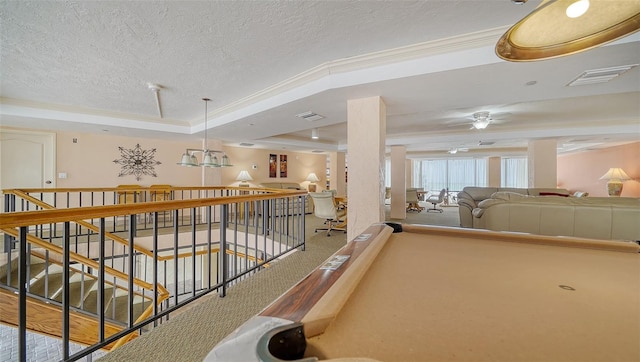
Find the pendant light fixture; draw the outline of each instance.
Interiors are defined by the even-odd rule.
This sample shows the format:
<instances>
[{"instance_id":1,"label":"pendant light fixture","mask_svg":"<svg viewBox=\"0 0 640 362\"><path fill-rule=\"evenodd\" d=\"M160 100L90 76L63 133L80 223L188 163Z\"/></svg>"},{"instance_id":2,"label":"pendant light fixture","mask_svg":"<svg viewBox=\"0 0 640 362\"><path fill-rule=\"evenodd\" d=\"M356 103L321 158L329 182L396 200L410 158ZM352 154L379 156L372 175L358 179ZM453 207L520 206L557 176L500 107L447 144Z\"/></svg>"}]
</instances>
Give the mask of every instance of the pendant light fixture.
<instances>
[{"instance_id":1,"label":"pendant light fixture","mask_svg":"<svg viewBox=\"0 0 640 362\"><path fill-rule=\"evenodd\" d=\"M208 114L207 103L211 100L208 98L201 99L205 102L204 129L204 149L194 149L188 148L182 156L181 161L176 164L187 167L195 167L199 166L204 167L232 167L232 166L228 157L223 151L215 150L208 150L207 125L207 112ZM202 153L202 162L198 163L195 153ZM222 154L221 161L220 163L216 154Z\"/></svg>"},{"instance_id":2,"label":"pendant light fixture","mask_svg":"<svg viewBox=\"0 0 640 362\"><path fill-rule=\"evenodd\" d=\"M514 25L501 37L496 46L496 53L500 58L510 61L534 61L559 57L587 50L615 40L640 30L640 1L582 0L544 0L541 4L532 12Z\"/></svg>"}]
</instances>

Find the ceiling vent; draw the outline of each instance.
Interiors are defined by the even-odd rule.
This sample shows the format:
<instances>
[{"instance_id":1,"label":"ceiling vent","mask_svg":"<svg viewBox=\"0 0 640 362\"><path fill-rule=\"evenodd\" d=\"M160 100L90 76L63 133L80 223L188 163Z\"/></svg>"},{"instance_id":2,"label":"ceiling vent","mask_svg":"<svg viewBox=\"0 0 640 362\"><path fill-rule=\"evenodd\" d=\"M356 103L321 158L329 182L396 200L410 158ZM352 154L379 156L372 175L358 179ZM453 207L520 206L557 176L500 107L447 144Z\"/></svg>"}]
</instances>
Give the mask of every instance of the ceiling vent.
<instances>
[{"instance_id":1,"label":"ceiling vent","mask_svg":"<svg viewBox=\"0 0 640 362\"><path fill-rule=\"evenodd\" d=\"M240 143L239 146L247 147L251 147L255 145L252 143L248 143L242 142L244 143Z\"/></svg>"},{"instance_id":2,"label":"ceiling vent","mask_svg":"<svg viewBox=\"0 0 640 362\"><path fill-rule=\"evenodd\" d=\"M325 151L321 150L313 150L312 153L322 153Z\"/></svg>"},{"instance_id":3,"label":"ceiling vent","mask_svg":"<svg viewBox=\"0 0 640 362\"><path fill-rule=\"evenodd\" d=\"M495 142L493 141L479 141L478 145L481 146L487 146L495 144Z\"/></svg>"},{"instance_id":4,"label":"ceiling vent","mask_svg":"<svg viewBox=\"0 0 640 362\"><path fill-rule=\"evenodd\" d=\"M585 71L567 85L569 86L573 86L589 84L604 83L609 81L629 70L639 65L634 63L633 65L628 65L613 67L590 70Z\"/></svg>"},{"instance_id":5,"label":"ceiling vent","mask_svg":"<svg viewBox=\"0 0 640 362\"><path fill-rule=\"evenodd\" d=\"M308 121L316 121L325 118L325 117L316 113L309 111L308 112L304 112L296 115L296 117L298 117L304 119Z\"/></svg>"}]
</instances>

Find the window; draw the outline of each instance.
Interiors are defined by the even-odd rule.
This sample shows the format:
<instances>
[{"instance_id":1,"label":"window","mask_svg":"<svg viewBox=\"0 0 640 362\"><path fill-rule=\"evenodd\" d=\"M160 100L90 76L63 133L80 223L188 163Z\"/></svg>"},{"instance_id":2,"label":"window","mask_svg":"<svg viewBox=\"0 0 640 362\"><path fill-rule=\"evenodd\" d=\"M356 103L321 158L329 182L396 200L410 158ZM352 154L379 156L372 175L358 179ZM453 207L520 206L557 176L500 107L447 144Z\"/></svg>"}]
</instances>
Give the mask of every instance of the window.
<instances>
[{"instance_id":1,"label":"window","mask_svg":"<svg viewBox=\"0 0 640 362\"><path fill-rule=\"evenodd\" d=\"M501 163L501 187L524 188L528 188L528 166L526 157L515 157L511 158L502 158Z\"/></svg>"},{"instance_id":2,"label":"window","mask_svg":"<svg viewBox=\"0 0 640 362\"><path fill-rule=\"evenodd\" d=\"M461 158L457 159L437 159L413 160L413 166L412 185L428 191L438 191L445 188L452 192L460 191L466 186L486 186L487 182L487 159Z\"/></svg>"}]
</instances>

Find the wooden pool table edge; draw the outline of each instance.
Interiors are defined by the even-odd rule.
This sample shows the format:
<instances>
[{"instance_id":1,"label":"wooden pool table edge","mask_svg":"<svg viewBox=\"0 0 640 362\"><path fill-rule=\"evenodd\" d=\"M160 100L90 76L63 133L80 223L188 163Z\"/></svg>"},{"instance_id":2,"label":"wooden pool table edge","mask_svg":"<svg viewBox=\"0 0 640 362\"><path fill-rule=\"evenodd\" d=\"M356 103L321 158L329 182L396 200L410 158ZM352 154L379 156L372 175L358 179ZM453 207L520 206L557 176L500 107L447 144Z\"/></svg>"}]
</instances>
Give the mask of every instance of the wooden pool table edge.
<instances>
[{"instance_id":1,"label":"wooden pool table edge","mask_svg":"<svg viewBox=\"0 0 640 362\"><path fill-rule=\"evenodd\" d=\"M640 244L632 241L591 239L578 237L537 235L535 234L501 231L494 231L482 229L474 229L424 225L402 224L403 231L407 232L422 233L433 235L438 234L445 236L461 237L500 241L556 246L583 248L613 251L636 253L640 253Z\"/></svg>"},{"instance_id":2,"label":"wooden pool table edge","mask_svg":"<svg viewBox=\"0 0 640 362\"><path fill-rule=\"evenodd\" d=\"M371 234L367 241L355 241L357 238L349 242L342 248L332 255L327 261L338 255L348 255L349 259L336 270L323 270L321 265L286 292L258 315L267 316L280 318L298 322L304 321L310 325L305 325L305 333L313 335L318 333L317 327L324 323L320 320L330 321L331 315L337 313L350 294L384 245L392 231L390 227L383 224L374 224L366 229L361 235ZM319 323L310 330L309 329L314 323Z\"/></svg>"}]
</instances>

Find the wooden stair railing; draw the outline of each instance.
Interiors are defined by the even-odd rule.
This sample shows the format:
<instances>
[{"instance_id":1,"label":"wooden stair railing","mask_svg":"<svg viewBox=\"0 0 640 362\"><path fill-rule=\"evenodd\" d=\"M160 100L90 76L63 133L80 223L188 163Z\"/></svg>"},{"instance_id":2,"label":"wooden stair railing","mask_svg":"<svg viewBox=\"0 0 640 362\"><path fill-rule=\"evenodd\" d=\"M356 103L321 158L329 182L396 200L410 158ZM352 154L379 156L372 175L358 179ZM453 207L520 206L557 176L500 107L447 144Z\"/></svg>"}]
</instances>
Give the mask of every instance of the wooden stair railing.
<instances>
[{"instance_id":1,"label":"wooden stair railing","mask_svg":"<svg viewBox=\"0 0 640 362\"><path fill-rule=\"evenodd\" d=\"M39 219L36 215L37 211L29 211L0 215L5 227L0 228L3 232L19 239L19 233L14 227L21 223L21 215L15 214L32 214L26 217L31 221L30 225L45 224L56 222L68 221L82 226L97 233L101 232L99 228L91 223L78 219L70 220L63 215L70 214L64 209L59 209L20 190L4 190L38 206L47 210L61 210L60 214L44 220ZM55 335L54 330L62 331L62 322L60 316L60 309L54 304L45 302L32 298L28 298L27 304L28 322L28 329L38 330L46 334ZM98 340L87 340L85 336L98 335L86 329L95 319L82 312L71 311L69 317L72 328L70 340L87 345L95 344ZM197 207L204 206L203 200L179 200L177 201L160 201L152 204L142 205L131 205L127 210L128 214L132 211L140 213L144 212L167 211L177 208ZM15 323L9 323L17 325L17 297L14 292L0 288L0 299L4 300L0 305L0 320L9 321L14 317ZM273 194L263 194L250 196L226 196L217 201L206 200L207 204L219 205L223 203L236 203L273 198ZM27 242L60 256L63 248L32 235L27 234ZM97 269L100 263L88 257L69 251L70 260ZM115 210L123 210L122 205L89 207L102 210L95 214L91 217L109 217L113 215ZM105 336L111 335L121 331L123 327L111 322L105 322ZM124 280L128 280L128 275L105 265L105 274ZM227 249L224 253L234 255L259 263L264 259ZM153 304L149 304L133 323L136 324L148 318L153 312ZM171 296L161 284L156 285L158 295L157 300L159 304ZM133 332L106 347L106 349L116 348L138 335ZM104 232L105 237L117 243L128 246L129 242L116 234ZM152 284L134 277L134 286L153 291ZM134 251L149 257L154 257L153 251L134 245ZM302 192L289 190L276 192L286 197L296 196ZM156 255L157 262L173 260L173 255L164 256ZM42 320L30 322L31 317L34 313L42 316ZM192 252L178 254L177 259L193 256ZM207 250L195 251L195 255L208 254ZM44 322L53 323L54 327L43 327ZM211 249L211 253L219 253L219 248ZM55 317L49 317L53 312Z\"/></svg>"},{"instance_id":2,"label":"wooden stair railing","mask_svg":"<svg viewBox=\"0 0 640 362\"><path fill-rule=\"evenodd\" d=\"M35 312L30 314L28 329L61 338L60 309L56 305L32 299L28 301L28 310ZM71 323L74 327L74 331L71 336L71 340L78 343L91 345L98 342L97 337L97 310L77 308L94 315L93 319L86 314L73 311L70 316ZM34 245L53 254L47 255L39 250L31 250L31 255L40 258L43 262L31 264L32 286L38 281L33 279L44 272L44 259L47 259L61 270L63 264L59 261L63 248L31 235L27 235L27 240ZM17 319L15 315L17 310L17 296L13 293L1 293L0 297L2 301L0 309L0 321L17 326ZM70 251L70 260L95 269L99 267L98 262ZM117 323L105 321L105 332L106 336L120 332L124 328ZM150 300L148 305L135 319L134 324L143 321L153 314L153 306ZM227 249L226 254L240 257L258 263L264 259ZM125 280L129 279L127 274L105 266L105 274ZM109 345L106 349L114 349L133 339L137 334L131 333L116 342ZM158 305L168 298L170 294L162 285L158 284ZM134 278L134 284L152 291L152 284ZM61 302L57 293L48 293L40 296L51 299ZM1 229L8 234L17 237L19 233L14 229ZM178 254L178 259L192 257L192 252ZM112 282L104 281L109 285L127 293L126 289L120 286L114 286ZM89 273L84 275L97 283L97 278ZM12 280L12 286L17 288L17 274ZM196 255L207 255L207 250L196 251ZM79 269L70 267L74 274L83 273ZM133 292L142 298L153 299L138 292ZM87 300L90 296L97 297L96 293L90 293L82 299ZM211 253L216 254L221 250L218 248L212 248ZM163 260L172 260L173 256L163 257ZM126 323L126 321L116 318L118 322ZM55 321L54 323L58 328L51 326L51 321ZM117 295L111 293L112 301ZM87 338L95 335L95 339ZM267 262L264 267L270 267ZM56 317L47 317L52 314ZM95 309L95 305L89 304L91 306ZM33 321L35 315L39 316ZM55 275L60 273L51 273Z\"/></svg>"},{"instance_id":3,"label":"wooden stair railing","mask_svg":"<svg viewBox=\"0 0 640 362\"><path fill-rule=\"evenodd\" d=\"M51 265L57 265L60 269L64 266L60 261L63 248L31 235L27 235L28 242L51 253L48 257L43 253L36 250L31 250L31 255L43 260L48 259ZM38 310L37 314L32 315L31 318L50 320L46 315L53 313L58 315L53 320L60 325L60 309L53 304L41 302L31 299L30 304L31 310ZM5 310L5 306L15 304L8 300L4 300L0 309L0 320L17 326L17 319L15 315L18 309ZM99 269L99 263L91 259L73 252L69 252L70 260L95 269ZM61 329L54 333L53 329L40 322L31 322L30 329L54 336L61 337ZM97 343L97 329L91 334L83 334L88 332L86 327L80 329L86 331L74 341L83 344L92 344ZM153 311L153 304L149 300L149 304L135 319L134 324L139 323L149 317ZM123 280L128 280L127 274L104 265L105 274ZM158 305L168 298L170 294L162 285L156 284ZM105 334L109 328L114 333L121 331L124 327L118 324L117 319L113 322L105 322ZM134 277L133 281L135 286L151 291L154 285ZM130 293L127 289L105 280L105 284L110 285L121 291L120 295ZM121 343L111 344L112 348L117 345L121 345L135 336L134 332L121 339ZM17 237L19 233L14 229L2 228L5 233ZM70 318L75 320L84 313L74 311ZM50 295L42 295L43 298L55 300L55 293L46 293ZM138 292L132 292L141 299L153 299L148 296L144 296ZM14 293L2 294L3 299L7 299L11 296L17 298ZM97 311L93 312L86 309L82 311L94 315L93 320L97 318ZM96 340L87 341L87 335L96 336ZM77 269L70 267L72 273L82 273ZM87 323L91 318L85 314L83 320ZM36 267L36 271L41 269L38 274L42 273L44 268ZM112 292L111 297L116 298L119 294ZM90 274L85 273L85 277L92 278ZM16 275L14 287L18 285ZM13 272L7 269L7 274ZM36 282L33 278L31 284ZM32 278L38 275L31 275ZM54 275L59 273L51 273ZM121 320L118 322L126 322Z\"/></svg>"}]
</instances>

